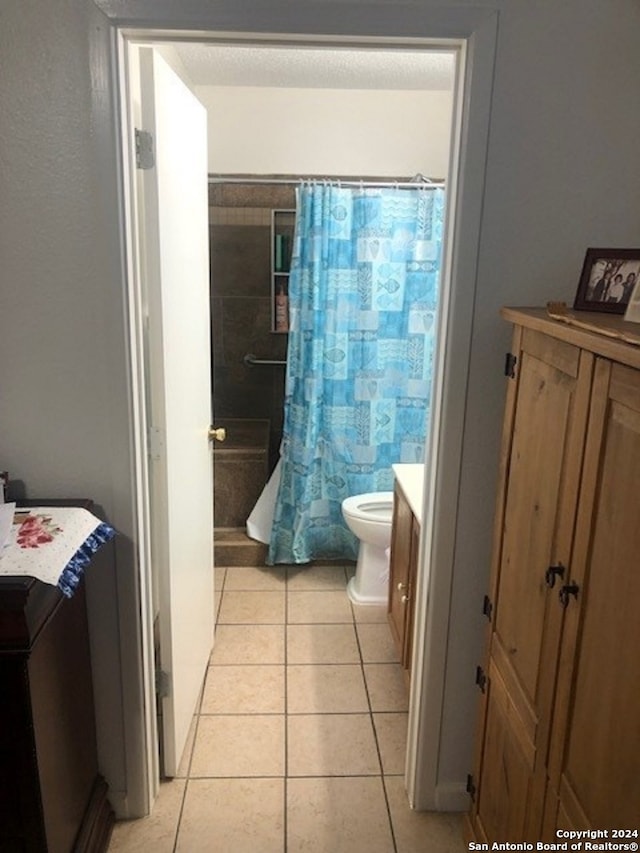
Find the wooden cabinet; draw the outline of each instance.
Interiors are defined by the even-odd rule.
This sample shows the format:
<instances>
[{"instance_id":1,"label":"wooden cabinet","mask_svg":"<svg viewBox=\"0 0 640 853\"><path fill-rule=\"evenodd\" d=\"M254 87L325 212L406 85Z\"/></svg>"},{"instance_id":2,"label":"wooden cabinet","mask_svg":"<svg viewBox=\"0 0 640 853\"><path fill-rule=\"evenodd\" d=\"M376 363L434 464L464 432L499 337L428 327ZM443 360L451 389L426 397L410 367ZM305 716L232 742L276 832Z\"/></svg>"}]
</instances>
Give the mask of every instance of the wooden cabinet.
<instances>
[{"instance_id":1,"label":"wooden cabinet","mask_svg":"<svg viewBox=\"0 0 640 853\"><path fill-rule=\"evenodd\" d=\"M394 502L390 562L390 577L388 611L388 619L392 635L400 653L401 662L408 678L410 673L412 647L414 612L414 596L418 554L420 527L400 486L397 482L394 491Z\"/></svg>"},{"instance_id":2,"label":"wooden cabinet","mask_svg":"<svg viewBox=\"0 0 640 853\"><path fill-rule=\"evenodd\" d=\"M482 689L475 769L469 784L473 799L468 826L469 836L483 842L558 841L556 829L635 829L640 807L640 623L636 613L640 596L638 496L640 489L640 348L547 319L542 310L508 310L503 313L514 325L515 370L509 384L504 425L490 590L484 609L489 618L486 657L476 679ZM607 328L621 327L621 319L608 317Z\"/></svg>"}]
</instances>

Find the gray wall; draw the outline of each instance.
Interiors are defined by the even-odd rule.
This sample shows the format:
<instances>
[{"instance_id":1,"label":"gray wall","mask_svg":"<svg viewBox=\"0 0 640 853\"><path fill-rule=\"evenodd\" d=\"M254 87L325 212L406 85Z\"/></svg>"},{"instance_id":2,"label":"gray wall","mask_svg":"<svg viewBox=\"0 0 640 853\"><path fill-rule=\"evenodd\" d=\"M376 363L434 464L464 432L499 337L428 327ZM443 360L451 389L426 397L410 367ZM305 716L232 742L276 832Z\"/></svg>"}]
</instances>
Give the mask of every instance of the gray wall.
<instances>
[{"instance_id":1,"label":"gray wall","mask_svg":"<svg viewBox=\"0 0 640 853\"><path fill-rule=\"evenodd\" d=\"M0 12L0 287L0 457L3 466L27 483L29 494L69 495L81 493L94 497L126 537L132 534L131 457L127 434L128 393L125 369L124 305L117 238L115 139L108 116L113 89L108 76L105 21L89 0L3 0ZM445 705L450 712L440 758L442 777L457 783L467 771L476 697L472 681L481 627L476 607L487 573L504 381L500 370L510 334L497 315L501 304L539 304L550 298L572 300L587 246L637 246L640 229L639 155L640 117L639 5L636 0L495 0L500 17L475 306L469 387L459 391L466 396L466 417ZM98 4L111 14L132 20L247 31L292 26L312 33L349 27L365 35L373 18L366 2L344 2L201 0L103 0ZM98 693L103 743L102 763L113 789L123 793L125 736L118 693L119 660L116 628L133 624L132 561L125 552L92 577L94 651L105 677ZM417 36L415 20L455 3L388 2L398 29ZM137 648L128 648L121 662L126 669L136 660ZM463 8L490 9L485 2L468 2Z\"/></svg>"},{"instance_id":2,"label":"gray wall","mask_svg":"<svg viewBox=\"0 0 640 853\"><path fill-rule=\"evenodd\" d=\"M490 559L494 495L505 381L502 370L512 333L497 315L501 305L543 305L549 300L563 299L572 305L587 246L640 246L640 156L636 142L640 134L640 66L640 5L634 0L566 0L528 2L503 2L499 25L469 379L463 454L449 655L445 705L448 711L442 738L450 745L441 756L443 774L452 782L462 777L464 752L453 747L470 724L466 697L475 703L473 647L465 638L466 626L476 626ZM479 619L477 657L482 654L480 640L485 620Z\"/></svg>"},{"instance_id":3,"label":"gray wall","mask_svg":"<svg viewBox=\"0 0 640 853\"><path fill-rule=\"evenodd\" d=\"M115 132L112 124L113 90L109 65L109 26L105 16L86 0L2 0L0 14L0 460L30 497L90 497L120 533L117 546L93 561L87 575L101 770L109 779L113 804L120 807L126 792L125 751L135 760L136 752L124 727L121 686L123 675L137 668L138 650L134 641L120 660L119 621L132 621L137 602L131 542L133 534L131 468L123 290L118 236Z\"/></svg>"}]
</instances>

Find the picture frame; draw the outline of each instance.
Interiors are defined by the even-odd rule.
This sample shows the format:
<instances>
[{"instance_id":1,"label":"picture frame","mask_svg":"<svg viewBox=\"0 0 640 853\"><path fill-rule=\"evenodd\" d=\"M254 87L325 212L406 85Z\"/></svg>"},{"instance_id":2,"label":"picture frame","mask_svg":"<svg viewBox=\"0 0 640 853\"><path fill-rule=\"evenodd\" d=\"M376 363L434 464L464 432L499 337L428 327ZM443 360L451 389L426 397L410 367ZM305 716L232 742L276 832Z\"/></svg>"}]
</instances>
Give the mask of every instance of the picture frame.
<instances>
[{"instance_id":1,"label":"picture frame","mask_svg":"<svg viewBox=\"0 0 640 853\"><path fill-rule=\"evenodd\" d=\"M625 321L635 323L640 323L640 276L638 276L635 287L631 294L630 298L627 304L624 317Z\"/></svg>"},{"instance_id":2,"label":"picture frame","mask_svg":"<svg viewBox=\"0 0 640 853\"><path fill-rule=\"evenodd\" d=\"M640 249L591 248L587 249L573 308L579 310L610 313L623 315L638 281L640 280Z\"/></svg>"}]
</instances>

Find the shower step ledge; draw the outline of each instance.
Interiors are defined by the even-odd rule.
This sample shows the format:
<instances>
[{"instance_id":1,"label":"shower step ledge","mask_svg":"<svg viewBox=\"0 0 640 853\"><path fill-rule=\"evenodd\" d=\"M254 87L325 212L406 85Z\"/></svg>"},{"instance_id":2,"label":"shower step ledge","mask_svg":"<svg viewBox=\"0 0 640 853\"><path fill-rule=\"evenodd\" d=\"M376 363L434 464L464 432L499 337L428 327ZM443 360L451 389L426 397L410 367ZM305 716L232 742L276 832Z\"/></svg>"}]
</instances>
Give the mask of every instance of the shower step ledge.
<instances>
[{"instance_id":1,"label":"shower step ledge","mask_svg":"<svg viewBox=\"0 0 640 853\"><path fill-rule=\"evenodd\" d=\"M267 552L267 545L249 538L246 533L245 528L214 528L214 561L217 566L251 566L264 565Z\"/></svg>"},{"instance_id":2,"label":"shower step ledge","mask_svg":"<svg viewBox=\"0 0 640 853\"><path fill-rule=\"evenodd\" d=\"M245 527L214 527L214 542L217 542L245 544L249 543L262 544L248 537Z\"/></svg>"}]
</instances>

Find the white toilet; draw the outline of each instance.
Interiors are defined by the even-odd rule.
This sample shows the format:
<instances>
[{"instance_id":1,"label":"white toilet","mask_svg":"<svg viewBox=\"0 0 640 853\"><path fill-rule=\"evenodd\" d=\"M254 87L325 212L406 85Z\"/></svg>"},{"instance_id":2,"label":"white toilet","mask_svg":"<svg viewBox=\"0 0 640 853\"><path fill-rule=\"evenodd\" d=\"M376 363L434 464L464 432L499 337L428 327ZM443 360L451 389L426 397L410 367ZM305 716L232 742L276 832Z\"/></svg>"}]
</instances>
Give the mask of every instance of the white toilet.
<instances>
[{"instance_id":1,"label":"white toilet","mask_svg":"<svg viewBox=\"0 0 640 853\"><path fill-rule=\"evenodd\" d=\"M355 575L348 584L347 591L351 601L358 604L386 604L388 597L389 557L388 549L390 545L393 505L393 491L362 494L347 498L342 503L343 516L349 528L359 538L360 543Z\"/></svg>"}]
</instances>

